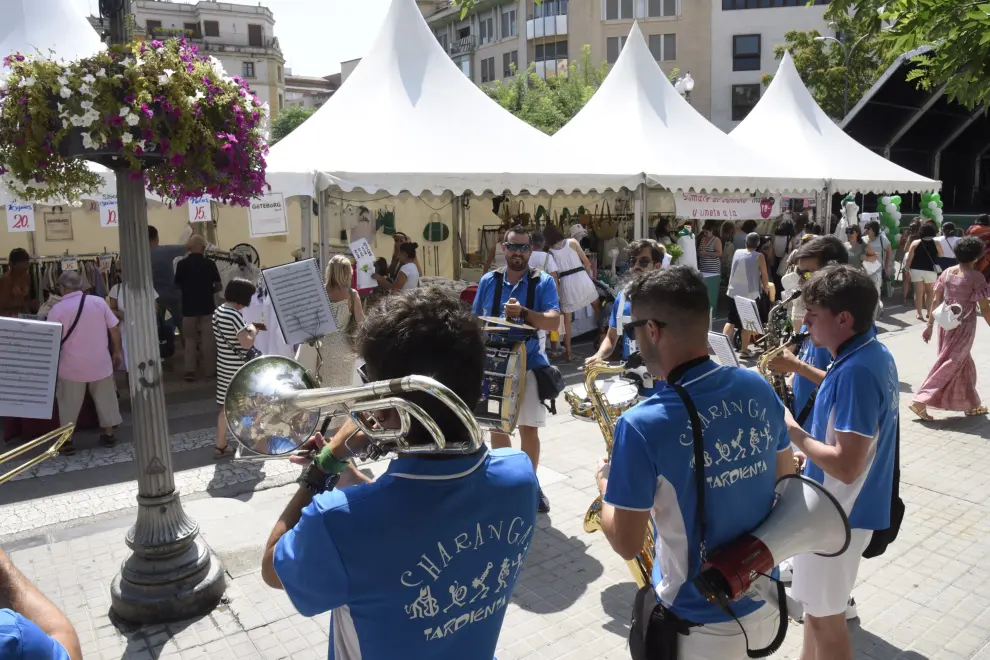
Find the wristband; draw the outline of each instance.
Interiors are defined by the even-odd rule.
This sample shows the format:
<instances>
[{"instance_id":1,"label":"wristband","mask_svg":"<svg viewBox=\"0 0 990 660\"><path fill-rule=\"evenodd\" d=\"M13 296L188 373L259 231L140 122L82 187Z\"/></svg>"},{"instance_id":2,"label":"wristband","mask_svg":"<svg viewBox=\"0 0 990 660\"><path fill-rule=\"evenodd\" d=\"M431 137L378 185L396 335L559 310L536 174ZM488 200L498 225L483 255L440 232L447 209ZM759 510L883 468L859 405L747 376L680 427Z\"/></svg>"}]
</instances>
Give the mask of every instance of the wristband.
<instances>
[{"instance_id":1,"label":"wristband","mask_svg":"<svg viewBox=\"0 0 990 660\"><path fill-rule=\"evenodd\" d=\"M329 475L338 475L347 469L351 464L349 460L340 460L334 455L330 446L326 445L320 453L313 461L321 470Z\"/></svg>"}]
</instances>

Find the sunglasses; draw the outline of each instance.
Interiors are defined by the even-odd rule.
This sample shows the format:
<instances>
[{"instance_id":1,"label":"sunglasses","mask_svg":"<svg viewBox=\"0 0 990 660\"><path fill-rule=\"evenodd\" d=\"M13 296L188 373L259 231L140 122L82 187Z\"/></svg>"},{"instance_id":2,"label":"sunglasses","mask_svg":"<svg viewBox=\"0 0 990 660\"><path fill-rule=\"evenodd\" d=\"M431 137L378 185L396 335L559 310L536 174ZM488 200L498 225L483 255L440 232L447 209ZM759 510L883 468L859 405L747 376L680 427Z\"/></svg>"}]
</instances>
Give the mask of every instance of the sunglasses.
<instances>
[{"instance_id":1,"label":"sunglasses","mask_svg":"<svg viewBox=\"0 0 990 660\"><path fill-rule=\"evenodd\" d=\"M509 243L504 243L504 250L511 252L529 252L531 249L531 245L527 244Z\"/></svg>"},{"instance_id":2,"label":"sunglasses","mask_svg":"<svg viewBox=\"0 0 990 660\"><path fill-rule=\"evenodd\" d=\"M623 325L623 332L625 337L632 340L634 337L636 328L642 327L652 322L660 329L667 327L667 323L652 319L640 319L642 320L633 321Z\"/></svg>"},{"instance_id":3,"label":"sunglasses","mask_svg":"<svg viewBox=\"0 0 990 660\"><path fill-rule=\"evenodd\" d=\"M808 279L814 271L798 268L795 269L796 274L803 279Z\"/></svg>"},{"instance_id":4,"label":"sunglasses","mask_svg":"<svg viewBox=\"0 0 990 660\"><path fill-rule=\"evenodd\" d=\"M846 235L858 234L859 233L857 230L849 228L850 229L846 229Z\"/></svg>"},{"instance_id":5,"label":"sunglasses","mask_svg":"<svg viewBox=\"0 0 990 660\"><path fill-rule=\"evenodd\" d=\"M632 258L628 260L629 265L633 267L637 266L644 267L648 267L657 263L649 257L642 257L640 258Z\"/></svg>"}]
</instances>

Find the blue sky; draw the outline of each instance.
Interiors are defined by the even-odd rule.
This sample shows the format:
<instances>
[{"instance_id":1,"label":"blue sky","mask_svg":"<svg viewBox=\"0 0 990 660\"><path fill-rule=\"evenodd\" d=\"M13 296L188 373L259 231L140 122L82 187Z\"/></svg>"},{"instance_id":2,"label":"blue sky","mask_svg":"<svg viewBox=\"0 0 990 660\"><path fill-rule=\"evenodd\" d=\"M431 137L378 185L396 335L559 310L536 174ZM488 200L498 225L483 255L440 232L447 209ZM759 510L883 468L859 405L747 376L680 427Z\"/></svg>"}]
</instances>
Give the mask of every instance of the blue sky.
<instances>
[{"instance_id":1,"label":"blue sky","mask_svg":"<svg viewBox=\"0 0 990 660\"><path fill-rule=\"evenodd\" d=\"M339 72L341 61L363 57L384 19L391 0L261 0L274 14L276 22L275 30L287 62L293 73L299 75L321 76ZM99 0L71 0L85 13L95 15ZM235 4L256 4L253 2L235 2Z\"/></svg>"}]
</instances>

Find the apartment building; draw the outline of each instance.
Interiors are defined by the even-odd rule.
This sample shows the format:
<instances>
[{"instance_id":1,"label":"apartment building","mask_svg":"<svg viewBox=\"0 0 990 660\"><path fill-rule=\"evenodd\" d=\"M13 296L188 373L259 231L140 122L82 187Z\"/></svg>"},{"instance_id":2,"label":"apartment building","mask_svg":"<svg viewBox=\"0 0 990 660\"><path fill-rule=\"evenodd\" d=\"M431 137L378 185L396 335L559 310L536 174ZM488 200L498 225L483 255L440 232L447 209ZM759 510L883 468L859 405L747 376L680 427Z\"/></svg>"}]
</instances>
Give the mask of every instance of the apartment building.
<instances>
[{"instance_id":1,"label":"apartment building","mask_svg":"<svg viewBox=\"0 0 990 660\"><path fill-rule=\"evenodd\" d=\"M164 0L135 0L131 5L137 27L144 29L148 38L170 34L177 30L184 30L197 45L201 52L219 58L229 76L242 76L262 102L268 103L273 119L285 105L285 60L274 31L275 21L272 11L260 4L251 5L202 0L194 4Z\"/></svg>"},{"instance_id":2,"label":"apartment building","mask_svg":"<svg viewBox=\"0 0 990 660\"><path fill-rule=\"evenodd\" d=\"M726 132L731 131L758 102L764 89L761 80L764 73L774 74L779 63L774 54L774 47L785 43L785 33L794 30L804 31L816 29L824 35L833 36L823 16L828 7L828 0L816 0L809 6L809 0L708 0L711 4L711 96L711 121Z\"/></svg>"},{"instance_id":3,"label":"apartment building","mask_svg":"<svg viewBox=\"0 0 990 660\"><path fill-rule=\"evenodd\" d=\"M285 68L285 106L318 109L338 90L342 82L342 77L340 73L330 75L322 77L314 77L293 75L290 68Z\"/></svg>"},{"instance_id":4,"label":"apartment building","mask_svg":"<svg viewBox=\"0 0 990 660\"><path fill-rule=\"evenodd\" d=\"M545 0L538 4L530 0L479 0L472 14L461 19L459 9L442 0L420 0L419 5L437 38L465 74L479 85L511 77L511 64L524 71L532 63L537 73L543 77L565 72L573 59L579 57L584 46L589 44L593 64L615 63L634 21L638 21L655 57L665 71L690 72L696 83L691 98L693 105L707 117L710 111L710 46L711 20L709 3L703 0Z\"/></svg>"}]
</instances>

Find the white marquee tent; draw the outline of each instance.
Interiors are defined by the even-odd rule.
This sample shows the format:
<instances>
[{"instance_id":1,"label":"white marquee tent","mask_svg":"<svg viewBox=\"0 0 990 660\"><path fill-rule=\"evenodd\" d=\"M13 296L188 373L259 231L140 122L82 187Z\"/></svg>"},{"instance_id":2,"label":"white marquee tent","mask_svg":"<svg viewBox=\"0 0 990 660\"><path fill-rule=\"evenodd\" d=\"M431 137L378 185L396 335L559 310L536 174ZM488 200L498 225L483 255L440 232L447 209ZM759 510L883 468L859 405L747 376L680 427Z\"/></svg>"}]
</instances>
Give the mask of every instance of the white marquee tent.
<instances>
[{"instance_id":1,"label":"white marquee tent","mask_svg":"<svg viewBox=\"0 0 990 660\"><path fill-rule=\"evenodd\" d=\"M520 120L491 100L460 71L432 34L414 0L393 0L380 33L346 83L308 120L270 150L267 179L274 191L289 195L307 195L334 186L346 191L361 189L372 194L383 189L390 194L465 193L540 191L634 188L644 180L635 162L609 172L583 166L584 156L562 157L560 149L555 152L550 137Z\"/></svg>"},{"instance_id":2,"label":"white marquee tent","mask_svg":"<svg viewBox=\"0 0 990 660\"><path fill-rule=\"evenodd\" d=\"M785 53L774 79L756 106L741 124L730 133L731 141L770 158L781 159L782 145L786 145L788 168L797 175L827 179L832 192L892 193L920 192L938 190L942 183L914 173L886 159L859 143L840 128L820 109L803 83L789 53Z\"/></svg>"},{"instance_id":3,"label":"white marquee tent","mask_svg":"<svg viewBox=\"0 0 990 660\"><path fill-rule=\"evenodd\" d=\"M769 191L778 192L823 189L825 180L820 176L795 174L777 158L766 158L736 144L692 107L673 87L651 54L639 26L634 24L620 56L600 88L580 112L552 138L556 149L594 151L600 166L613 169L625 168L645 172L648 183L674 190L717 191Z\"/></svg>"}]
</instances>

